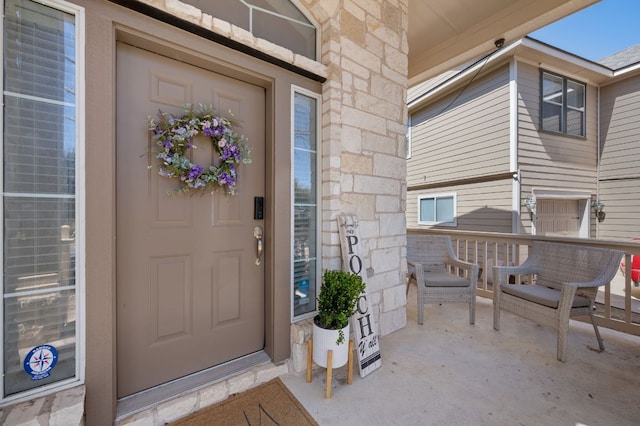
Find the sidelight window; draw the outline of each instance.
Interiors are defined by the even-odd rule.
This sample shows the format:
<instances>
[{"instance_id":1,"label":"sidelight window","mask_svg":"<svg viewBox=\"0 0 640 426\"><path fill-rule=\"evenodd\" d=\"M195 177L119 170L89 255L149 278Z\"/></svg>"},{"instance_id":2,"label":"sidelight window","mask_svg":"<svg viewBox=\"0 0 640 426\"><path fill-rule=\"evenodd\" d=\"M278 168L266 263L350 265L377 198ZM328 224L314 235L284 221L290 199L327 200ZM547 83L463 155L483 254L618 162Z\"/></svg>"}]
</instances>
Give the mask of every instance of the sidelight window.
<instances>
[{"instance_id":1,"label":"sidelight window","mask_svg":"<svg viewBox=\"0 0 640 426\"><path fill-rule=\"evenodd\" d=\"M3 143L3 213L2 312L4 326L2 330L3 400L12 400L43 389L51 389L80 380L79 311L78 289L82 282L82 222L80 161L82 157L81 130L82 62L80 36L84 11L76 6L57 1L5 0L3 27L3 112L2 121Z\"/></svg>"},{"instance_id":2,"label":"sidelight window","mask_svg":"<svg viewBox=\"0 0 640 426\"><path fill-rule=\"evenodd\" d=\"M293 317L297 318L313 313L316 309L316 296L320 281L319 246L319 180L318 171L319 99L318 95L296 88L293 94L293 118L292 122L293 132L293 181L292 186L293 210L293 245L292 249L293 267L293 286L292 291Z\"/></svg>"}]
</instances>

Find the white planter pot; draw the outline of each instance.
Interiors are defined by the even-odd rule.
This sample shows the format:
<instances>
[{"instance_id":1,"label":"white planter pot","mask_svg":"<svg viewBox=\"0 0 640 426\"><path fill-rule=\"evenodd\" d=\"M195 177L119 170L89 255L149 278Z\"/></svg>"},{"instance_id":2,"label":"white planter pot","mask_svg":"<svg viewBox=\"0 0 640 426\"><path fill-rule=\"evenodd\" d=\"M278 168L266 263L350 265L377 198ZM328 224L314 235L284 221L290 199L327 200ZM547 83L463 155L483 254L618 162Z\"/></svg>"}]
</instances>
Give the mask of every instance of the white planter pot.
<instances>
[{"instance_id":1,"label":"white planter pot","mask_svg":"<svg viewBox=\"0 0 640 426\"><path fill-rule=\"evenodd\" d=\"M348 360L349 336L349 325L342 329L344 336L344 341L339 345L336 344L339 334L339 330L329 330L318 327L314 321L313 326L313 347L312 356L315 363L325 368L328 366L327 357L328 350L332 350L332 368L340 367L346 364Z\"/></svg>"}]
</instances>

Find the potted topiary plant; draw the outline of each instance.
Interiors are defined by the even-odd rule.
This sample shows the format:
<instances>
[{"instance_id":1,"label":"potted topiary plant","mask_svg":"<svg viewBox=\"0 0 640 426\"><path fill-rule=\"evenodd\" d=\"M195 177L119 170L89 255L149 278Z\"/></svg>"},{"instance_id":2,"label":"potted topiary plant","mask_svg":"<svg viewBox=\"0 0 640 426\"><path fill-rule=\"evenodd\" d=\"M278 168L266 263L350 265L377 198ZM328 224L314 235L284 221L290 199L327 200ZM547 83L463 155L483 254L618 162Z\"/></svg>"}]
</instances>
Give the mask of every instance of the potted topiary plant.
<instances>
[{"instance_id":1,"label":"potted topiary plant","mask_svg":"<svg viewBox=\"0 0 640 426\"><path fill-rule=\"evenodd\" d=\"M339 367L345 364L348 358L348 345L344 343L349 340L349 319L356 312L358 300L365 287L361 277L357 274L340 270L326 270L323 275L323 280L318 298L318 314L314 317L313 334L313 360L322 367L327 367L327 351L332 349L332 367Z\"/></svg>"}]
</instances>

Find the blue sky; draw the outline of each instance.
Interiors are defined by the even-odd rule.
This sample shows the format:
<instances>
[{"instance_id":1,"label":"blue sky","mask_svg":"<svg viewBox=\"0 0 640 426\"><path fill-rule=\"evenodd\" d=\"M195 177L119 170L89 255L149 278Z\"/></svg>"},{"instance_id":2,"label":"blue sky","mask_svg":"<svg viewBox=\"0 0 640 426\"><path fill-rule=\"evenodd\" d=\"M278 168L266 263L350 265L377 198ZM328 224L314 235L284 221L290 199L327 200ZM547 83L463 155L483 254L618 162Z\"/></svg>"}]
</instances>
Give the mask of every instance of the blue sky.
<instances>
[{"instance_id":1,"label":"blue sky","mask_svg":"<svg viewBox=\"0 0 640 426\"><path fill-rule=\"evenodd\" d=\"M596 61L633 45L640 43L640 0L603 0L594 5L573 14L530 34L531 37L590 60Z\"/></svg>"}]
</instances>

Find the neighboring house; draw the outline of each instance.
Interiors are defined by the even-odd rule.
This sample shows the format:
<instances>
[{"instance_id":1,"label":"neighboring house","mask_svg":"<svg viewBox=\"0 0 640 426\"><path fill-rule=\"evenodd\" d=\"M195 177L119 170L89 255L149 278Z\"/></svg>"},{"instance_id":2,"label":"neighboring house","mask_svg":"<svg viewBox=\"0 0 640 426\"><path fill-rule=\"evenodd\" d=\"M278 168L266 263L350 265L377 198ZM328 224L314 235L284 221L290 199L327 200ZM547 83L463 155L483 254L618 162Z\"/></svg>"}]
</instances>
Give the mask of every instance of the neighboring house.
<instances>
[{"instance_id":1,"label":"neighboring house","mask_svg":"<svg viewBox=\"0 0 640 426\"><path fill-rule=\"evenodd\" d=\"M87 425L162 424L302 366L322 270L342 267L337 217L341 213L358 215L368 296L378 333L383 336L406 326L405 124L407 83L435 75L434 68L454 66L490 49L496 37L519 36L591 4L596 0L496 0L458 4L421 0L373 1L279 0L260 1L142 0L4 0L3 5L3 218L2 393L0 397L0 422L11 424L36 419L40 423L72 424L68 413L78 411ZM166 195L179 184L160 175L147 119L162 111L180 115L184 104L212 104L220 114L233 114L252 148L252 164L239 166L237 194ZM200 137L190 158L201 167L219 161L208 141Z\"/></svg>"},{"instance_id":2,"label":"neighboring house","mask_svg":"<svg viewBox=\"0 0 640 426\"><path fill-rule=\"evenodd\" d=\"M450 229L629 240L640 233L637 211L640 206L640 174L637 167L640 159L640 46L633 47L596 63L527 37L501 48L458 71L409 88L409 136L407 190L407 228L436 227Z\"/></svg>"}]
</instances>

